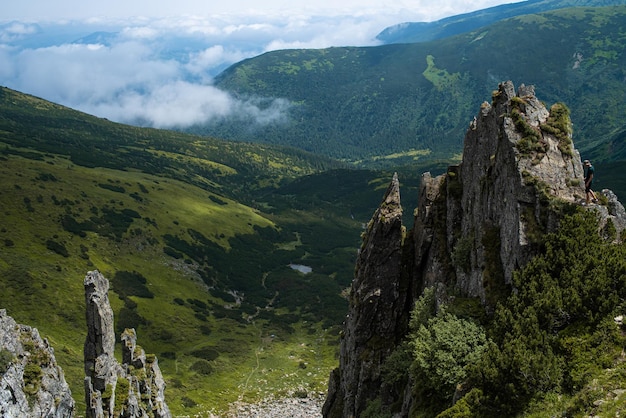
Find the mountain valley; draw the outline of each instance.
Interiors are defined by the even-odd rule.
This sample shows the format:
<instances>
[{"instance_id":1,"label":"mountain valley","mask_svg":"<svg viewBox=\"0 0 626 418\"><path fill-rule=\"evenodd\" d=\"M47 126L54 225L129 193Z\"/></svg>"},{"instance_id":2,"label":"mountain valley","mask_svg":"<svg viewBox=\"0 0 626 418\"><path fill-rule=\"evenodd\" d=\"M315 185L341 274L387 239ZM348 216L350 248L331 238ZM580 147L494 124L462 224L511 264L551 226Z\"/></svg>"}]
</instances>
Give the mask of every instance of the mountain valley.
<instances>
[{"instance_id":1,"label":"mountain valley","mask_svg":"<svg viewBox=\"0 0 626 418\"><path fill-rule=\"evenodd\" d=\"M488 337L506 346L507 324L520 339L500 351L493 349L488 376L475 389L506 382L504 352L515 361L541 353L533 367L550 360L546 399L540 397L543 382L501 389L520 396L516 412L540 418L544 410L623 413L621 391L600 407L593 403L611 391L624 389L624 363L618 352L626 331L610 315L624 312L622 263L611 264L622 254L623 242L610 247L611 229L604 224L605 241L590 240L616 275L606 304L569 314L564 306L551 306L539 334L551 344L545 352L520 337L543 306L530 304L535 291L519 284L520 276L535 286L531 268L549 270L550 261L508 260L505 273L495 256L507 223L490 213L495 224L480 230L462 218L460 199L463 193L458 166L464 157L492 170L507 147L467 148L468 138L490 143L497 130L480 119L499 120L491 110L508 93L501 116L513 119L506 133L529 147L512 152L524 166L519 179L529 191L522 215L511 224L527 223L529 253L588 231L593 221L568 204L582 202L580 157L593 159L596 169L595 190L610 189L621 199L626 196L624 136L626 6L572 8L512 18L472 32L420 43L271 52L236 64L217 77L217 86L241 97L283 98L292 103L287 123L254 128L251 120L225 120L215 126L197 126L187 132L122 125L0 86L0 307L19 323L33 326L49 342L70 386L79 416L85 411L83 353L86 333L83 277L96 269L111 281L109 296L118 337L126 328L136 328L142 348L156 356L166 384L165 398L174 416L226 415L233 405L288 398L324 399L330 387L348 400L351 374L366 360L392 358L384 382L354 403L364 417L386 417L415 405L410 416L464 416L444 409L452 394L473 412L480 410L478 398L502 406L488 395L410 387L416 365L407 361L403 339L420 334L411 325L409 305L427 303L419 294L429 284L439 288L437 303L450 302L447 313L489 329ZM379 231L394 243L381 249L381 277L393 270L404 306L394 325L384 314L381 322L398 332L383 342L376 335L359 347L352 325L364 303L355 285L377 294L364 254L377 252L374 236ZM569 171L551 177L574 198L565 205L549 196L550 176L541 177L541 161L547 154L564 156ZM494 190L495 176L476 180L472 217L493 207L504 207L514 193L480 198L478 189ZM572 292L565 276L554 291L572 304L580 288L594 301L602 300L602 289L581 287ZM544 105L564 120L529 126ZM324 415L339 417L350 408L330 398ZM408 276L417 277L417 268L394 269L411 258L424 273L408 286ZM576 148L549 147L541 135L559 138ZM440 174L451 202L448 207L434 185ZM567 238L556 235L557 215L573 216L564 222ZM518 299L507 299L513 282L525 293ZM524 82L517 97L503 80ZM415 231L434 228L434 245ZM506 311L497 304L504 301L521 311ZM442 319L430 311L423 325ZM560 370L562 358L572 363L572 369ZM604 196L599 209L608 213L608 198ZM374 393L384 386L392 395ZM519 191L512 181L503 188ZM385 260L399 264L386 270ZM336 367L348 363L348 374ZM602 280L607 271L594 270Z\"/></svg>"}]
</instances>

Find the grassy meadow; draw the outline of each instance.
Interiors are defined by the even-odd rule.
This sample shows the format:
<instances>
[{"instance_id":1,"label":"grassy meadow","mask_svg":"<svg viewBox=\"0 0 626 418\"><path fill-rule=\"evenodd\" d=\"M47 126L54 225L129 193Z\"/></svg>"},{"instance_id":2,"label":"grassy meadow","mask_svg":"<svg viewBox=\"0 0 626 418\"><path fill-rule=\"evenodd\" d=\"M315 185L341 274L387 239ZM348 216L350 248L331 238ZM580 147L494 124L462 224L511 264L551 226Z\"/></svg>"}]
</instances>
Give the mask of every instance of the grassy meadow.
<instances>
[{"instance_id":1,"label":"grassy meadow","mask_svg":"<svg viewBox=\"0 0 626 418\"><path fill-rule=\"evenodd\" d=\"M83 345L86 332L83 280L87 271L98 269L110 280L109 299L114 311L117 335L129 326L137 330L138 342L147 352L156 354L167 383L166 399L174 415L198 415L225 412L234 401L254 402L268 397L317 396L325 392L329 373L338 363L339 333L348 302L341 296L350 285L361 233L381 199L393 173L346 169L341 163L293 149L216 140L167 131L130 127L95 118L6 88L0 88L0 247L0 306L20 323L36 327L53 347L77 402L77 414L84 412L83 372ZM407 196L406 222L411 222L421 170L403 169L400 176ZM312 272L306 274L291 268L290 264L309 266Z\"/></svg>"},{"instance_id":2,"label":"grassy meadow","mask_svg":"<svg viewBox=\"0 0 626 418\"><path fill-rule=\"evenodd\" d=\"M131 171L80 167L61 156L48 154L40 161L12 155L2 158L0 189L2 203L0 276L4 282L0 305L20 322L37 327L52 345L78 403L78 411L84 408L82 350L85 335L83 278L88 270L99 269L111 282L110 300L116 315L116 326L134 326L138 333L138 342L147 352L156 353L168 385L167 398L172 411L178 414L197 413L209 409L219 411L235 400L254 401L272 394L315 393L325 390L329 370L336 365L337 329L329 324L323 326L318 316L301 323L297 307L274 300L280 294L280 281L306 282L305 276L289 269L278 256L273 271L254 271L244 280L259 282L248 286L251 298L265 301L259 306L247 301L247 294L228 288L228 283L206 273L201 277L199 261L181 253L174 257L165 253L163 236L175 236L181 241L192 242L191 234L209 237L217 254L233 251L234 236L255 236L255 228L277 228L272 220L247 206L179 181ZM263 280L279 283L266 290L267 300L263 291ZM337 323L337 318L326 318L327 322ZM202 266L208 269L212 261L208 260ZM337 304L344 304L337 294Z\"/></svg>"}]
</instances>

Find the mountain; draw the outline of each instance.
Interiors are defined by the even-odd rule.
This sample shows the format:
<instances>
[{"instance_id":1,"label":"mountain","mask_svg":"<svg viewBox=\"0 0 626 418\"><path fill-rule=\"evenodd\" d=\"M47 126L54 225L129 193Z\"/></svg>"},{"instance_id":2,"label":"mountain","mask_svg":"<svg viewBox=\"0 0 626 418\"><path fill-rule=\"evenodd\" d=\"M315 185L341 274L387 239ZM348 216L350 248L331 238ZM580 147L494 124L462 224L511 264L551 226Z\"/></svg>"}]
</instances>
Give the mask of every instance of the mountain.
<instances>
[{"instance_id":1,"label":"mountain","mask_svg":"<svg viewBox=\"0 0 626 418\"><path fill-rule=\"evenodd\" d=\"M271 52L238 63L222 73L216 80L217 86L240 97L255 98L261 102L270 98L285 98L291 103L289 116L276 125L260 126L246 119L228 120L214 126L197 126L192 131L229 139L288 145L346 161L360 167L382 167L426 161L458 159L462 146L462 139L473 116L473 110L491 94L493 85L506 79L540 86L543 99L548 103L567 102L576 128L574 138L582 154L599 161L614 161L616 155L608 152L606 143L619 143L618 136L624 129L625 111L623 107L625 55L624 23L626 19L626 6L571 8L510 18L474 31L435 41L362 48L352 47L315 50L288 50Z\"/></svg>"},{"instance_id":2,"label":"mountain","mask_svg":"<svg viewBox=\"0 0 626 418\"><path fill-rule=\"evenodd\" d=\"M18 322L35 328L54 347L57 363L62 367L76 403L76 411L85 411L83 356L85 336L85 305L82 281L88 271L98 270L111 281L110 299L117 335L126 328L135 328L146 352L157 354L166 385L168 404L174 416L226 411L234 401L249 402L280 394L302 393L314 396L326 390L328 371L335 366L338 331L347 306L341 293L350 283L362 228L374 211L390 172L348 170L342 163L294 149L260 144L238 143L162 130L137 128L97 118L6 88L0 88L0 206L3 212L0 221L0 306ZM401 176L407 188L407 199L416 201L420 173L406 170Z\"/></svg>"},{"instance_id":3,"label":"mountain","mask_svg":"<svg viewBox=\"0 0 626 418\"><path fill-rule=\"evenodd\" d=\"M476 121L465 136L462 162L438 177L424 173L413 228L404 230L398 178L394 176L365 232L349 296L349 308L342 334L339 367L330 374L328 395L323 409L324 417L381 416L415 417L572 416L617 416L625 411L624 315L626 290L626 248L623 243L626 226L626 211L610 190L601 191L599 204L585 205L584 175L579 154L571 140L572 126L566 106L556 104L547 109L530 86L520 85L517 91L511 81L500 84L490 103L481 104Z\"/></svg>"},{"instance_id":4,"label":"mountain","mask_svg":"<svg viewBox=\"0 0 626 418\"><path fill-rule=\"evenodd\" d=\"M449 17L433 22L405 22L385 28L376 38L386 44L397 43L404 43L425 42L444 38L472 31L502 20L521 15L535 14L553 10L574 7L596 7L622 5L626 4L625 0L560 0L526 0L479 10L474 12Z\"/></svg>"}]
</instances>

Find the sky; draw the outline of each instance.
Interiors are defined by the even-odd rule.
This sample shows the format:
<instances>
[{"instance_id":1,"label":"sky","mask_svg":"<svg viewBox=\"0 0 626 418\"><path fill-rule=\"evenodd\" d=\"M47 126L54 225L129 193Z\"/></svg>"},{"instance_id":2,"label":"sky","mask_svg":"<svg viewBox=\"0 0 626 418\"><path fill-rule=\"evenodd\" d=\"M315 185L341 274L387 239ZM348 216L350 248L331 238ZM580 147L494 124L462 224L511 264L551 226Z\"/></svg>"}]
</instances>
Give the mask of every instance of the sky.
<instances>
[{"instance_id":1,"label":"sky","mask_svg":"<svg viewBox=\"0 0 626 418\"><path fill-rule=\"evenodd\" d=\"M21 0L5 2L0 10L0 85L115 121L145 126L183 129L194 124L208 124L237 112L252 114L261 123L270 123L281 119L290 106L284 98L273 98L272 106L260 108L254 99L241 101L213 86L214 77L233 63L273 50L299 48L325 48L333 46L371 46L379 44L375 36L388 26L406 22L430 21L515 1L489 0L231 0L111 0L94 2L82 0Z\"/></svg>"}]
</instances>

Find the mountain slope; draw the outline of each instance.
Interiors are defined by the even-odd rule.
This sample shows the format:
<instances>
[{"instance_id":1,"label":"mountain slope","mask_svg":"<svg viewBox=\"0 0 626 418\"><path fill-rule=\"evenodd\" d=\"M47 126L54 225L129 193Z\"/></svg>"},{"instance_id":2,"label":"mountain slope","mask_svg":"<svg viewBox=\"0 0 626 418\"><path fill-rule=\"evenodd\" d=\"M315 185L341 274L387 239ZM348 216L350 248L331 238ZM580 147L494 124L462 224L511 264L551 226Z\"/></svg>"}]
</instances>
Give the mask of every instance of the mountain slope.
<instances>
[{"instance_id":1,"label":"mountain slope","mask_svg":"<svg viewBox=\"0 0 626 418\"><path fill-rule=\"evenodd\" d=\"M136 128L105 121L8 89L0 89L0 247L0 306L18 321L35 327L50 341L77 403L77 411L84 411L82 349L86 332L82 281L87 271L98 269L113 283L110 296L118 333L125 327L135 327L143 348L157 355L167 383L166 397L173 414L186 415L227 410L232 401L254 401L270 396L288 396L295 391L314 395L325 390L328 371L334 366L338 327L347 307L340 293L350 282L362 227L375 208L389 173L345 170L336 162L297 150L256 144L234 143L173 132ZM405 178L415 191L418 175ZM310 267L311 273L300 273L299 266Z\"/></svg>"},{"instance_id":2,"label":"mountain slope","mask_svg":"<svg viewBox=\"0 0 626 418\"><path fill-rule=\"evenodd\" d=\"M529 14L535 14L553 10L574 7L600 7L626 4L624 0L529 0L507 4L504 4L464 14L453 16L432 22L405 22L386 28L376 38L386 44L399 43L425 42L444 38L475 30L493 23L512 17Z\"/></svg>"},{"instance_id":3,"label":"mountain slope","mask_svg":"<svg viewBox=\"0 0 626 418\"><path fill-rule=\"evenodd\" d=\"M626 246L622 245L626 230L626 210L613 194L598 194L600 204L586 205L580 156L570 136L572 127L565 105L544 106L530 86L515 88L511 82L501 83L491 102L482 104L475 124L465 137L462 162L438 177L424 173L414 227L406 231L401 220L399 186L394 178L365 232L349 296L349 310L343 327L339 367L331 373L323 417L489 417L620 416L626 409L624 346L626 339L623 317L626 288Z\"/></svg>"},{"instance_id":4,"label":"mountain slope","mask_svg":"<svg viewBox=\"0 0 626 418\"><path fill-rule=\"evenodd\" d=\"M623 81L626 57L624 53L626 6L614 7L571 8L534 15L527 15L505 20L473 32L432 42L363 48L333 48L321 50L292 50L271 52L234 65L217 78L217 86L241 96L288 98L292 104L288 122L252 130L246 120L235 120L211 127L196 127L195 132L204 132L231 139L250 140L289 145L367 166L390 166L396 164L457 156L461 149L461 142L476 109L497 83L505 80L541 86L541 96L550 103L567 102L576 128L575 139L583 155L598 149L622 129L626 111L622 105L626 92ZM612 156L602 151L594 151L594 158L611 160Z\"/></svg>"}]
</instances>

